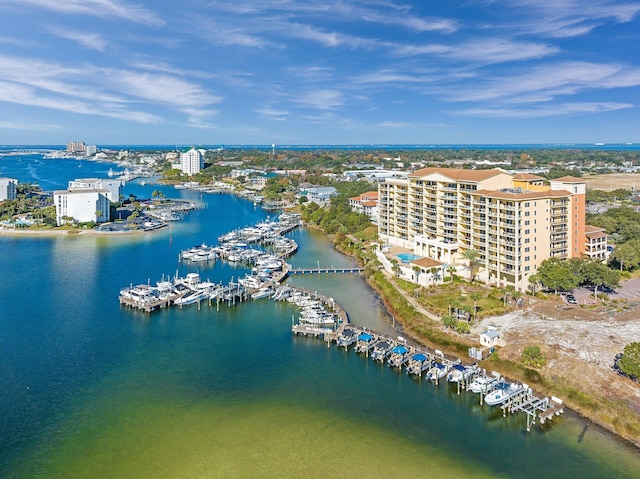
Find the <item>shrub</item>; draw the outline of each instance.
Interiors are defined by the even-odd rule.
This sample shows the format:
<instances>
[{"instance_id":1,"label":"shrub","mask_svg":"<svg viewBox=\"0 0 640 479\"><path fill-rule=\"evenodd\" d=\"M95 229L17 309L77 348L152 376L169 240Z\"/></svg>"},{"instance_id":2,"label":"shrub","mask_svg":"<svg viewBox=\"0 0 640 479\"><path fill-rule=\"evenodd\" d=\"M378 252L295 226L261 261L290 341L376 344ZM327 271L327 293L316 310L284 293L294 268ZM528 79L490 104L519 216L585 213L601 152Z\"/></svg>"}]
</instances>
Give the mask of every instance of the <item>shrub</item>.
<instances>
[{"instance_id":1,"label":"shrub","mask_svg":"<svg viewBox=\"0 0 640 479\"><path fill-rule=\"evenodd\" d=\"M536 368L540 368L546 365L546 359L545 355L541 353L540 347L536 345L528 346L523 350L522 357L522 361L525 365Z\"/></svg>"}]
</instances>

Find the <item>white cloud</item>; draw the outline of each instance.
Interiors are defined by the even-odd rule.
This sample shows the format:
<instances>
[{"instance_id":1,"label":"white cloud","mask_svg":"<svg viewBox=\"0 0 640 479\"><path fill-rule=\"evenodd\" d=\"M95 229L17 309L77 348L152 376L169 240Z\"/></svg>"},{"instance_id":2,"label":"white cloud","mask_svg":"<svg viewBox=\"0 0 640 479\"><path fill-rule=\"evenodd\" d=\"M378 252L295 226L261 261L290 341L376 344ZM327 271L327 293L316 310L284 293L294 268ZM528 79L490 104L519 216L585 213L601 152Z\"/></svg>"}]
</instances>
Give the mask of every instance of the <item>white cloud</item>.
<instances>
[{"instance_id":1,"label":"white cloud","mask_svg":"<svg viewBox=\"0 0 640 479\"><path fill-rule=\"evenodd\" d=\"M503 118L530 119L578 114L587 114L607 112L635 107L633 104L612 102L578 102L574 103L553 104L528 108L524 107L483 107L454 111L451 113L463 116L470 116L490 118Z\"/></svg>"},{"instance_id":2,"label":"white cloud","mask_svg":"<svg viewBox=\"0 0 640 479\"><path fill-rule=\"evenodd\" d=\"M107 45L108 41L98 34L74 31L64 28L51 27L50 32L59 37L74 41L85 47L99 51L104 51Z\"/></svg>"},{"instance_id":3,"label":"white cloud","mask_svg":"<svg viewBox=\"0 0 640 479\"><path fill-rule=\"evenodd\" d=\"M584 90L622 88L627 87L640 86L640 69L612 64L600 64L584 62L561 62L556 64L544 65L528 70L517 76L504 76L483 82L476 82L472 88L451 90L449 99L453 101L478 101L511 100L522 101L521 97L530 102L537 97L538 101L546 101L562 95L572 95Z\"/></svg>"},{"instance_id":4,"label":"white cloud","mask_svg":"<svg viewBox=\"0 0 640 479\"><path fill-rule=\"evenodd\" d=\"M280 121L286 121L287 117L289 114L289 110L280 110L273 108L260 108L255 110L253 110L261 115L271 120Z\"/></svg>"},{"instance_id":5,"label":"white cloud","mask_svg":"<svg viewBox=\"0 0 640 479\"><path fill-rule=\"evenodd\" d=\"M134 104L146 109L150 108L165 107L176 109L189 117L194 124L201 124L208 118L218 113L210 107L222 101L221 97L211 94L199 85L171 75L129 70L97 67L91 65L67 66L56 63L15 57L0 56L0 79L11 93L3 92L1 100L16 103L73 111L79 113L109 116L147 123L156 123L160 121L159 115L133 109Z\"/></svg>"},{"instance_id":6,"label":"white cloud","mask_svg":"<svg viewBox=\"0 0 640 479\"><path fill-rule=\"evenodd\" d=\"M293 103L300 107L322 110L332 110L342 106L345 102L343 93L341 91L329 89L319 89L302 92L292 99Z\"/></svg>"},{"instance_id":7,"label":"white cloud","mask_svg":"<svg viewBox=\"0 0 640 479\"><path fill-rule=\"evenodd\" d=\"M0 121L0 129L16 130L27 131L59 131L63 129L58 125L45 124L36 122L28 121L13 120L11 121Z\"/></svg>"},{"instance_id":8,"label":"white cloud","mask_svg":"<svg viewBox=\"0 0 640 479\"><path fill-rule=\"evenodd\" d=\"M1 0L6 4L12 4L21 7L32 6L65 14L88 15L106 18L117 18L132 21L138 23L155 26L161 26L166 23L153 12L143 7L136 5L130 5L118 0L9 0Z\"/></svg>"}]
</instances>

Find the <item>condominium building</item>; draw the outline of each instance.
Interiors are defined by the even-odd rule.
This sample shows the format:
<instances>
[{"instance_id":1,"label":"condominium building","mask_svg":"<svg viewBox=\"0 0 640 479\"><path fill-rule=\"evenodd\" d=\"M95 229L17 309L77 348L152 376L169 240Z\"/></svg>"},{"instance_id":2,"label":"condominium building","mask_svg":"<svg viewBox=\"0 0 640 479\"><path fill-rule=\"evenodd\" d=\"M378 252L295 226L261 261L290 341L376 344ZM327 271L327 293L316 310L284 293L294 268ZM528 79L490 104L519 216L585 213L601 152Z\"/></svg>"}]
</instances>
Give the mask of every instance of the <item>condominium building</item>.
<instances>
[{"instance_id":1,"label":"condominium building","mask_svg":"<svg viewBox=\"0 0 640 479\"><path fill-rule=\"evenodd\" d=\"M15 179L3 177L0 177L0 201L9 200L14 200L17 196L17 187L18 181Z\"/></svg>"},{"instance_id":2,"label":"condominium building","mask_svg":"<svg viewBox=\"0 0 640 479\"><path fill-rule=\"evenodd\" d=\"M67 146L66 151L70 153L85 153L86 149L86 146L84 142L80 141L72 141L67 143Z\"/></svg>"},{"instance_id":3,"label":"condominium building","mask_svg":"<svg viewBox=\"0 0 640 479\"><path fill-rule=\"evenodd\" d=\"M180 160L181 168L182 172L190 176L194 174L199 173L204 166L204 159L203 155L201 151L194 148L192 148L186 152L180 154Z\"/></svg>"},{"instance_id":4,"label":"condominium building","mask_svg":"<svg viewBox=\"0 0 640 479\"><path fill-rule=\"evenodd\" d=\"M56 220L58 226L62 225L71 219L80 222L90 222L92 221L97 223L109 221L110 217L110 201L108 197L110 192L104 189L77 189L75 190L58 190L54 191L54 201L56 208Z\"/></svg>"},{"instance_id":5,"label":"condominium building","mask_svg":"<svg viewBox=\"0 0 640 479\"><path fill-rule=\"evenodd\" d=\"M378 214L378 191L368 191L357 196L349 198L348 202L352 210L365 214L370 218L373 223L377 222Z\"/></svg>"},{"instance_id":6,"label":"condominium building","mask_svg":"<svg viewBox=\"0 0 640 479\"><path fill-rule=\"evenodd\" d=\"M425 168L409 174L407 179L388 179L379 185L379 235L382 241L411 250L416 255L430 258L446 265L466 264L461 253L472 249L477 251L478 278L488 283L514 286L519 290L527 289L530 277L544 259L551 257L567 258L585 255L587 239L585 229L585 181L571 177L558 178L545 185L544 178L529 174L513 175L499 169L473 170L441 168Z\"/></svg>"},{"instance_id":7,"label":"condominium building","mask_svg":"<svg viewBox=\"0 0 640 479\"><path fill-rule=\"evenodd\" d=\"M103 190L107 191L106 195L109 200L113 202L119 202L122 191L122 180L116 179L83 178L69 181L68 186L68 190L85 190L90 189Z\"/></svg>"}]
</instances>

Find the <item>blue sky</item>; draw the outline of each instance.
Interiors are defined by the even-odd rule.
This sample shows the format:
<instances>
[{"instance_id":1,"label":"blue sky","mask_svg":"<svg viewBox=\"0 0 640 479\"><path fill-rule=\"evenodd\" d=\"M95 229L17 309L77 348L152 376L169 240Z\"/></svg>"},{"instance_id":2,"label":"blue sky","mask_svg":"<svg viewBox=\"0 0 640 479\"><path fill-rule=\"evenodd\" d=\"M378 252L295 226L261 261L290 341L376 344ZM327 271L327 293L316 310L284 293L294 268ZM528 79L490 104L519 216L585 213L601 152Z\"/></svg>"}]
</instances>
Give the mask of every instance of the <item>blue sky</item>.
<instances>
[{"instance_id":1,"label":"blue sky","mask_svg":"<svg viewBox=\"0 0 640 479\"><path fill-rule=\"evenodd\" d=\"M594 0L370 0L0 0L0 144L61 144L74 139L93 144L322 144L640 142L640 1Z\"/></svg>"}]
</instances>

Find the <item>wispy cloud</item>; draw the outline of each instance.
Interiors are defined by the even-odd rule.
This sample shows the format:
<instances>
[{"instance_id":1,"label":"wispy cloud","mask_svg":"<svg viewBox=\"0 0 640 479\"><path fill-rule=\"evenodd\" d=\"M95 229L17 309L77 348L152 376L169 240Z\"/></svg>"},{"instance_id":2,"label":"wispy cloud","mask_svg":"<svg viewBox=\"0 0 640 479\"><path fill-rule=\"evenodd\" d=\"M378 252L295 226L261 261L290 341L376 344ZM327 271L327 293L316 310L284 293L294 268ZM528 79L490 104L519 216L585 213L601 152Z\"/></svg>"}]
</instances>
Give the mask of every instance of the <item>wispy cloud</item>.
<instances>
[{"instance_id":1,"label":"wispy cloud","mask_svg":"<svg viewBox=\"0 0 640 479\"><path fill-rule=\"evenodd\" d=\"M332 89L321 89L302 92L292 98L292 102L299 107L321 110L332 110L340 107L344 105L345 101L344 95L341 91Z\"/></svg>"},{"instance_id":2,"label":"wispy cloud","mask_svg":"<svg viewBox=\"0 0 640 479\"><path fill-rule=\"evenodd\" d=\"M108 43L106 39L99 35L94 33L80 32L67 29L68 28L51 27L48 31L59 37L74 41L87 48L99 51L104 51Z\"/></svg>"},{"instance_id":3,"label":"wispy cloud","mask_svg":"<svg viewBox=\"0 0 640 479\"><path fill-rule=\"evenodd\" d=\"M589 114L606 112L635 107L629 103L605 102L577 102L573 103L552 104L527 108L523 106L509 107L485 107L465 109L451 112L454 114L462 116L470 116L490 118L502 118L531 119L558 116L565 116L577 114Z\"/></svg>"},{"instance_id":4,"label":"wispy cloud","mask_svg":"<svg viewBox=\"0 0 640 479\"><path fill-rule=\"evenodd\" d=\"M527 98L534 98L538 101L547 101L563 95L572 95L584 90L622 88L636 86L640 86L640 68L630 67L615 64L579 62L562 62L555 64L538 66L519 75L507 76L487 80L483 82L477 81L475 85L464 90L457 89L451 92L449 99L455 101L492 101L499 100L522 101Z\"/></svg>"},{"instance_id":5,"label":"wispy cloud","mask_svg":"<svg viewBox=\"0 0 640 479\"><path fill-rule=\"evenodd\" d=\"M62 130L62 126L58 125L47 124L29 121L13 120L11 121L0 121L0 129L14 130L29 131L58 131Z\"/></svg>"},{"instance_id":6,"label":"wispy cloud","mask_svg":"<svg viewBox=\"0 0 640 479\"><path fill-rule=\"evenodd\" d=\"M86 15L108 18L116 18L153 26L161 26L166 23L151 10L137 5L133 5L117 0L66 0L62 1L56 0L2 0L2 3L15 5L20 7L33 6L65 14Z\"/></svg>"},{"instance_id":7,"label":"wispy cloud","mask_svg":"<svg viewBox=\"0 0 640 479\"><path fill-rule=\"evenodd\" d=\"M199 85L171 75L129 70L96 67L91 65L73 66L24 58L0 56L0 79L5 87L0 94L0 100L9 102L57 109L79 113L108 116L146 123L156 123L162 120L160 116L143 111L147 107L169 107L182 112L194 123L200 124L217 113L211 106L223 101L221 97L211 94Z\"/></svg>"},{"instance_id":8,"label":"wispy cloud","mask_svg":"<svg viewBox=\"0 0 640 479\"><path fill-rule=\"evenodd\" d=\"M283 110L272 108L261 108L254 110L262 116L271 120L280 121L286 121L289 114L289 110Z\"/></svg>"},{"instance_id":9,"label":"wispy cloud","mask_svg":"<svg viewBox=\"0 0 640 479\"><path fill-rule=\"evenodd\" d=\"M520 9L523 14L518 16L519 20L514 21L513 27L523 33L534 33L544 35L553 38L565 38L586 35L596 28L607 23L624 23L632 21L640 12L640 4L634 2L622 3L610 0L591 0L587 2L579 0L558 0L554 1L522 0L498 0L508 8ZM529 21L522 21L523 17Z\"/></svg>"}]
</instances>

